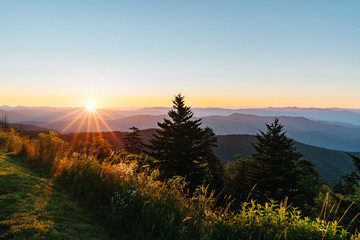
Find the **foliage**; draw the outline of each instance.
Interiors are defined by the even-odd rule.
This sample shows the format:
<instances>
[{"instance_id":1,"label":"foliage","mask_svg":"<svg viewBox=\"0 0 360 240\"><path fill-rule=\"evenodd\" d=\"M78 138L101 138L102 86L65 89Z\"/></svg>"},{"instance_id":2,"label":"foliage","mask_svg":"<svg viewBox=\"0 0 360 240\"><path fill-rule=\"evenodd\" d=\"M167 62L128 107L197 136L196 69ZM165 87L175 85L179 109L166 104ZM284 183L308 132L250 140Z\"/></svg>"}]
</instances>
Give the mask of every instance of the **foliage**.
<instances>
[{"instance_id":1,"label":"foliage","mask_svg":"<svg viewBox=\"0 0 360 240\"><path fill-rule=\"evenodd\" d=\"M139 133L139 129L133 126L133 127L130 128L131 132L126 135L124 139L124 147L126 151L132 154L140 154L143 152L144 148L144 143L143 143Z\"/></svg>"},{"instance_id":2,"label":"foliage","mask_svg":"<svg viewBox=\"0 0 360 240\"><path fill-rule=\"evenodd\" d=\"M90 153L90 144L92 143L85 143L80 140L76 140L73 144L72 143L69 152L69 154L76 153L80 155L89 155Z\"/></svg>"},{"instance_id":3,"label":"foliage","mask_svg":"<svg viewBox=\"0 0 360 240\"><path fill-rule=\"evenodd\" d=\"M20 151L21 147L21 139L20 137L14 129L11 129L9 136L5 145L5 149L7 152L11 152L16 154Z\"/></svg>"},{"instance_id":4,"label":"foliage","mask_svg":"<svg viewBox=\"0 0 360 240\"><path fill-rule=\"evenodd\" d=\"M256 162L256 167L254 170L254 177L252 180L254 184L257 184L255 192L257 199L261 199L263 201L269 198L281 201L287 196L291 199L297 194L297 187L299 180L300 173L295 164L300 158L302 156L300 152L297 152L295 147L293 147L293 140L286 137L285 132L283 132L283 126L280 124L278 119L276 119L272 124L266 124L267 132L265 133L261 131L256 136L257 143L253 145L255 152L252 156Z\"/></svg>"},{"instance_id":5,"label":"foliage","mask_svg":"<svg viewBox=\"0 0 360 240\"><path fill-rule=\"evenodd\" d=\"M323 184L321 179L311 163L305 160L299 160L301 153L297 151L293 144L292 139L288 139L283 131L283 127L276 118L274 123L266 125L268 129L267 133L261 132L256 136L257 144L253 144L256 151L253 155L253 158L245 159L238 155L233 161L226 164L224 178L226 192L233 197L232 209L238 209L242 202L251 199L255 199L262 203L266 202L270 199L281 201L288 197L291 205L298 207L301 211L307 215L315 216L313 209L314 200Z\"/></svg>"},{"instance_id":6,"label":"foliage","mask_svg":"<svg viewBox=\"0 0 360 240\"><path fill-rule=\"evenodd\" d=\"M86 211L70 200L69 196L60 191L59 187L54 184L53 180L49 179L46 175L33 169L29 169L28 164L24 163L22 158L18 158L7 154L0 153L0 239L60 239L67 240L76 239L80 240L85 239L109 239L104 228L98 225L91 215Z\"/></svg>"},{"instance_id":7,"label":"foliage","mask_svg":"<svg viewBox=\"0 0 360 240\"><path fill-rule=\"evenodd\" d=\"M56 136L56 133L52 132L49 132L49 134L41 133L39 134L38 145L38 151L37 160L39 164L49 169L54 170L53 168L56 167L57 161L61 159L65 156L65 150L68 144Z\"/></svg>"},{"instance_id":8,"label":"foliage","mask_svg":"<svg viewBox=\"0 0 360 240\"><path fill-rule=\"evenodd\" d=\"M201 123L201 119L192 120L193 114L189 107L185 106L184 97L179 94L173 99L173 109L167 112L171 120L165 118L163 123L157 123L160 128L156 130L156 133L150 141L148 154L159 160L161 173L163 179L171 178L174 176L184 176L190 183L190 187L193 191L196 186L202 184L205 180L208 172L212 174L218 174L217 168L221 168L219 161L212 149L216 144L216 138L211 129L208 128L204 129L200 128Z\"/></svg>"},{"instance_id":9,"label":"foliage","mask_svg":"<svg viewBox=\"0 0 360 240\"><path fill-rule=\"evenodd\" d=\"M90 155L91 155L95 156L98 160L102 161L111 156L112 152L113 152L111 146L108 141L99 136L95 137L94 137L92 142L90 146Z\"/></svg>"},{"instance_id":10,"label":"foliage","mask_svg":"<svg viewBox=\"0 0 360 240\"><path fill-rule=\"evenodd\" d=\"M316 170L327 184L332 187L334 185L341 179L344 173L353 171L353 164L350 156L345 152L326 149L303 144L295 141L294 145L298 151L302 153L304 159L311 161L314 165ZM237 154L241 154L245 158L250 157L254 150L250 142L256 142L255 136L249 135L217 135L218 143L218 147L214 149L223 165L224 164L229 161Z\"/></svg>"},{"instance_id":11,"label":"foliage","mask_svg":"<svg viewBox=\"0 0 360 240\"><path fill-rule=\"evenodd\" d=\"M235 202L232 204L232 208L239 209L241 203L245 201L250 197L252 193L252 189L256 187L256 184L252 186L253 182L252 180L253 178L253 171L256 166L256 162L253 160L248 158L244 159L238 154L233 161L229 162L225 165L224 184L227 193L231 195Z\"/></svg>"},{"instance_id":12,"label":"foliage","mask_svg":"<svg viewBox=\"0 0 360 240\"><path fill-rule=\"evenodd\" d=\"M334 192L340 193L346 196L349 195L354 194L356 191L356 187L358 184L360 180L360 157L355 156L351 154L348 155L351 157L356 168L356 170L346 174L343 178L344 179L344 183L341 181L336 184L333 188Z\"/></svg>"},{"instance_id":13,"label":"foliage","mask_svg":"<svg viewBox=\"0 0 360 240\"><path fill-rule=\"evenodd\" d=\"M198 186L190 196L187 190L188 186L183 177L176 177L169 179L166 183L158 180L159 171L146 168L140 169L136 160L126 161L126 154L122 152L116 164L106 161L98 161L94 156L74 154L68 157L64 157L58 161L50 161L57 170L55 179L82 203L98 215L99 220L109 231L113 238L136 239L342 239L349 238L350 234L340 227L336 221L305 218L301 217L300 212L284 203L278 204L273 201L263 204L259 204L253 201L241 203L239 211L230 212L228 205L224 207L218 207L213 192L204 186ZM53 144L44 145L44 152L52 152ZM50 135L49 138L57 138Z\"/></svg>"},{"instance_id":14,"label":"foliage","mask_svg":"<svg viewBox=\"0 0 360 240\"><path fill-rule=\"evenodd\" d=\"M85 199L93 206L107 206L110 199L110 207L101 208L106 216L106 225L111 227L116 237L121 237L116 233L127 233L135 239L249 239L249 237L257 239L344 239L349 234L336 224L338 223L318 219L313 221L308 218L302 218L299 211L284 204L279 205L273 202L263 205L257 204L253 201L249 203L243 203L241 209L237 212L230 212L222 208L215 208L216 201L212 192L208 192L206 187L198 187L190 198L183 193L187 185L183 178L177 177L170 180L166 185L156 179L157 172L136 172L137 167L135 162L110 165L105 163L101 164L93 159L88 159L68 161L60 178L72 192L81 199Z\"/></svg>"},{"instance_id":15,"label":"foliage","mask_svg":"<svg viewBox=\"0 0 360 240\"><path fill-rule=\"evenodd\" d=\"M75 153L79 154L80 155L92 156L96 157L99 161L103 161L108 158L113 154L112 146L109 144L108 140L105 139L100 136L95 136L97 137L93 137L92 142L83 142L80 140L75 141L72 145L70 149L70 154Z\"/></svg>"},{"instance_id":16,"label":"foliage","mask_svg":"<svg viewBox=\"0 0 360 240\"><path fill-rule=\"evenodd\" d=\"M342 202L343 202L347 205L353 206L349 209L345 209L348 212L343 221L349 224L349 229L353 231L355 229L360 229L360 220L359 216L360 212L360 183L359 185L360 177L360 157L355 156L351 154L348 155L351 157L356 168L356 170L346 174L343 178L344 182L340 181L332 188L336 194L337 198L340 198ZM340 209L340 211L344 211L344 209Z\"/></svg>"},{"instance_id":17,"label":"foliage","mask_svg":"<svg viewBox=\"0 0 360 240\"><path fill-rule=\"evenodd\" d=\"M343 239L347 237L347 233L337 225L337 222L331 222L318 219L313 221L308 218L304 218L300 217L300 213L295 209L286 205L286 202L279 205L272 201L272 202L261 205L252 201L249 203L243 203L242 208L238 213L229 217L229 227L231 230L227 232L219 234L218 237L229 239L249 239L249 235L253 239ZM219 224L228 223L228 221L223 221ZM223 224L222 227L226 227Z\"/></svg>"},{"instance_id":18,"label":"foliage","mask_svg":"<svg viewBox=\"0 0 360 240\"><path fill-rule=\"evenodd\" d=\"M314 168L312 163L306 160L302 159L295 163L299 171L299 181L297 184L297 189L298 189L297 193L292 200L293 204L301 209L302 213L308 216L314 216L313 207L315 203L315 199L321 190L324 185L323 181L317 172Z\"/></svg>"}]
</instances>

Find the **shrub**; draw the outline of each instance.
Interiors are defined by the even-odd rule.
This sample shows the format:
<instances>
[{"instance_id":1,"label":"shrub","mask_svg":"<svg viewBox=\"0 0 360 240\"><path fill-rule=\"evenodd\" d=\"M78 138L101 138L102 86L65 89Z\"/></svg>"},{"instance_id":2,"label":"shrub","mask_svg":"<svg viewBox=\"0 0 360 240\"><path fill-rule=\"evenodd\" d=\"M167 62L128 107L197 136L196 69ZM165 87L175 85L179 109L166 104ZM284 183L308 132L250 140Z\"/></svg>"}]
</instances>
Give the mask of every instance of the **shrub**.
<instances>
[{"instance_id":1,"label":"shrub","mask_svg":"<svg viewBox=\"0 0 360 240\"><path fill-rule=\"evenodd\" d=\"M59 160L65 157L65 150L67 145L68 144L56 136L56 133L50 131L48 134L42 133L39 134L38 145L38 151L37 160L39 164L47 168L48 169L52 169L56 167L56 160Z\"/></svg>"},{"instance_id":2,"label":"shrub","mask_svg":"<svg viewBox=\"0 0 360 240\"><path fill-rule=\"evenodd\" d=\"M9 137L8 132L3 132L5 131L0 130L0 149L6 151L5 149L6 145L7 142Z\"/></svg>"},{"instance_id":3,"label":"shrub","mask_svg":"<svg viewBox=\"0 0 360 240\"><path fill-rule=\"evenodd\" d=\"M38 153L36 150L36 142L34 141L32 141L27 138L22 138L20 152L19 150L18 155L32 162L36 159Z\"/></svg>"},{"instance_id":4,"label":"shrub","mask_svg":"<svg viewBox=\"0 0 360 240\"><path fill-rule=\"evenodd\" d=\"M6 143L5 146L5 151L16 154L21 150L22 142L21 138L18 134L14 129L10 129L12 130L8 133L8 138Z\"/></svg>"},{"instance_id":5,"label":"shrub","mask_svg":"<svg viewBox=\"0 0 360 240\"><path fill-rule=\"evenodd\" d=\"M94 137L90 149L91 149L90 151L91 155L94 155L99 161L103 161L107 158L111 156L113 152L111 146L108 141L99 136L98 137Z\"/></svg>"}]
</instances>

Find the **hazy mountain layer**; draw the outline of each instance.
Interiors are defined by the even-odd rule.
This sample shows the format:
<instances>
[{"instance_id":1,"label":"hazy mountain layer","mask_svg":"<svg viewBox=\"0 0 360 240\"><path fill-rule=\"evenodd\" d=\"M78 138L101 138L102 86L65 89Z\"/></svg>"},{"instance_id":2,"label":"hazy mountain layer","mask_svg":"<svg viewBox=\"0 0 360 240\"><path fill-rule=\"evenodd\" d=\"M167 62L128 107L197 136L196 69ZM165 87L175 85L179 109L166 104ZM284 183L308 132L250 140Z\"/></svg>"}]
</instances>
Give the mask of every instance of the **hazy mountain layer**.
<instances>
[{"instance_id":1,"label":"hazy mountain layer","mask_svg":"<svg viewBox=\"0 0 360 240\"><path fill-rule=\"evenodd\" d=\"M312 109L288 108L244 109L239 109L235 110L215 108L194 108L195 115L202 116L203 125L212 128L217 135L232 134L254 134L261 130L266 130L265 123L270 123L274 120L274 116L257 116L263 114L276 115L280 118L280 122L284 125L288 136L299 142L325 148L344 151L360 151L360 127L353 124L358 120L357 124L360 124L360 111L356 110L334 109ZM77 108L55 108L45 107L31 108L21 107L13 108L6 106L0 112L2 116L6 115L9 122L15 122L33 125L42 128L46 128L65 133L74 132L122 131L127 131L130 127L135 126L140 129L157 128L157 122L162 122L169 108L146 108L138 110L124 111L107 109L99 110L96 117L83 111L85 109ZM233 113L237 111L251 112L259 115ZM285 114L294 115L309 116L309 118L285 116ZM310 118L322 118L322 120L311 120ZM142 115L132 115L142 113ZM220 115L210 115L215 113ZM278 115L282 112L284 115Z\"/></svg>"},{"instance_id":2,"label":"hazy mountain layer","mask_svg":"<svg viewBox=\"0 0 360 240\"><path fill-rule=\"evenodd\" d=\"M326 149L295 142L295 145L299 151L303 154L303 158L313 163L315 168L323 178L328 185L332 186L342 178L347 173L354 171L355 167L349 155L345 152ZM256 142L254 135L221 135L217 136L218 140L218 147L214 149L222 164L233 160L234 156L238 154L248 158L254 150L250 142ZM353 153L356 155L360 155L360 153Z\"/></svg>"},{"instance_id":3,"label":"hazy mountain layer","mask_svg":"<svg viewBox=\"0 0 360 240\"><path fill-rule=\"evenodd\" d=\"M326 122L314 121L300 117L279 117L281 122L285 127L288 136L299 142L325 148L344 151L360 151L360 127L350 127ZM36 122L25 122L25 123L66 133L73 132L88 132L111 131L128 131L130 127L135 126L140 129L157 128L157 122L162 122L165 115L160 116L146 115L124 117L117 120L101 120L92 118L88 119L78 119L74 121ZM260 130L266 130L265 123L272 123L275 117L264 117L252 115L240 114L233 114L229 116L210 116L202 118L203 125L212 128L217 135L234 134L255 134Z\"/></svg>"},{"instance_id":4,"label":"hazy mountain layer","mask_svg":"<svg viewBox=\"0 0 360 240\"><path fill-rule=\"evenodd\" d=\"M360 126L360 109L342 109L336 108L332 109L310 108L298 108L294 107L278 108L268 107L270 108L250 108L236 109L214 108L192 108L195 117L202 117L214 115L227 116L235 113L250 114L260 116L281 116L304 117L313 120L317 120L330 122L334 122L348 126L353 125ZM78 114L71 114L72 112L79 113L85 109L79 108L37 107L21 107L23 106L14 107L4 106L0 106L0 116L7 114L11 122L30 121L34 121L41 122L54 120L58 118L63 118L63 120L69 120L78 116ZM124 117L139 115L166 115L170 108L166 107L153 107L151 108L144 108L135 110L113 109L101 109L100 114L104 119L112 119L112 120Z\"/></svg>"}]
</instances>

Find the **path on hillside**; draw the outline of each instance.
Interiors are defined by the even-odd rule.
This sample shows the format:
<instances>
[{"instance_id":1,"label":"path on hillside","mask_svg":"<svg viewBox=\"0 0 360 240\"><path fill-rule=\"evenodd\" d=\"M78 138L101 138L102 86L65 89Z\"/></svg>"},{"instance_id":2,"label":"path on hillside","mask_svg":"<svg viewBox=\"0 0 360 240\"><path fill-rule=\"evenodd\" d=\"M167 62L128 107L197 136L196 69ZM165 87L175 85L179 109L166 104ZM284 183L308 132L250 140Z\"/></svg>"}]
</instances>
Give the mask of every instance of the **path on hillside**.
<instances>
[{"instance_id":1,"label":"path on hillside","mask_svg":"<svg viewBox=\"0 0 360 240\"><path fill-rule=\"evenodd\" d=\"M0 239L109 239L104 228L94 223L87 211L81 208L75 203L54 184L53 181L37 171L31 169L20 159L0 152Z\"/></svg>"}]
</instances>

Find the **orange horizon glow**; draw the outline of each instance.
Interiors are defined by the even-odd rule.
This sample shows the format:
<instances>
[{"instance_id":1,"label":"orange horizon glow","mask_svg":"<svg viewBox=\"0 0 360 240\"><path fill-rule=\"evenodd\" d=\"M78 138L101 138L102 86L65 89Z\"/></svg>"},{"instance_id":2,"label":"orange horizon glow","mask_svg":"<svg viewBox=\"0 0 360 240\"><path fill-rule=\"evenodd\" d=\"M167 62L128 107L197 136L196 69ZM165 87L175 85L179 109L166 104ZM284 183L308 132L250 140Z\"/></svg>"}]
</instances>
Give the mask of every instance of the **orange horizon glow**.
<instances>
[{"instance_id":1,"label":"orange horizon glow","mask_svg":"<svg viewBox=\"0 0 360 240\"><path fill-rule=\"evenodd\" d=\"M93 1L89 4L82 1L75 1L72 5L65 1L49 1L47 5L39 1L22 1L21 5L12 1L1 1L2 9L7 9L1 16L2 29L0 67L0 105L46 107L82 108L91 100L100 108L118 110L148 107L172 107L172 99L180 92L184 96L186 105L195 108L223 108L234 109L278 107L360 109L360 79L359 56L360 51L358 17L359 0L344 4L340 1L333 1L324 8L324 4L312 1L297 1L293 4L285 4L281 1L232 1L226 4L219 1L207 1L205 8L202 1L192 1L190 7L183 1L170 1L166 4L143 1Z\"/></svg>"},{"instance_id":2,"label":"orange horizon glow","mask_svg":"<svg viewBox=\"0 0 360 240\"><path fill-rule=\"evenodd\" d=\"M59 133L65 133L67 129L68 129L72 126L78 124L77 129L74 134L70 142L71 147L75 142L82 128L85 124L87 129L86 134L86 140L84 141L89 141L90 133L93 126L94 125L100 137L102 137L102 130L99 123L101 122L108 132L110 132L114 139L117 143L121 143L120 139L115 135L113 131L101 115L102 110L99 108L97 106L93 100L89 100L86 105L80 108L77 108L69 113L61 117L45 123L39 127L43 127L52 122L60 120L68 116L76 115Z\"/></svg>"},{"instance_id":3,"label":"orange horizon glow","mask_svg":"<svg viewBox=\"0 0 360 240\"><path fill-rule=\"evenodd\" d=\"M205 96L194 96L184 94L187 106L205 108L209 107L230 108L255 108L278 107L320 108L337 108L360 109L360 105L356 102L352 101L350 97L346 98L335 98L331 99L314 96L310 96L301 99L289 96L279 96L275 97L267 96L260 98L252 96L233 97L225 96L217 96L213 97ZM110 108L138 109L144 107L171 107L173 96L169 96L164 97L142 96L109 97L106 99L97 98L90 99L68 96L35 96L37 97L28 96L16 97L0 96L0 105L17 106L40 107L53 107L76 108L86 107L87 110L94 110L97 108L112 109Z\"/></svg>"}]
</instances>

